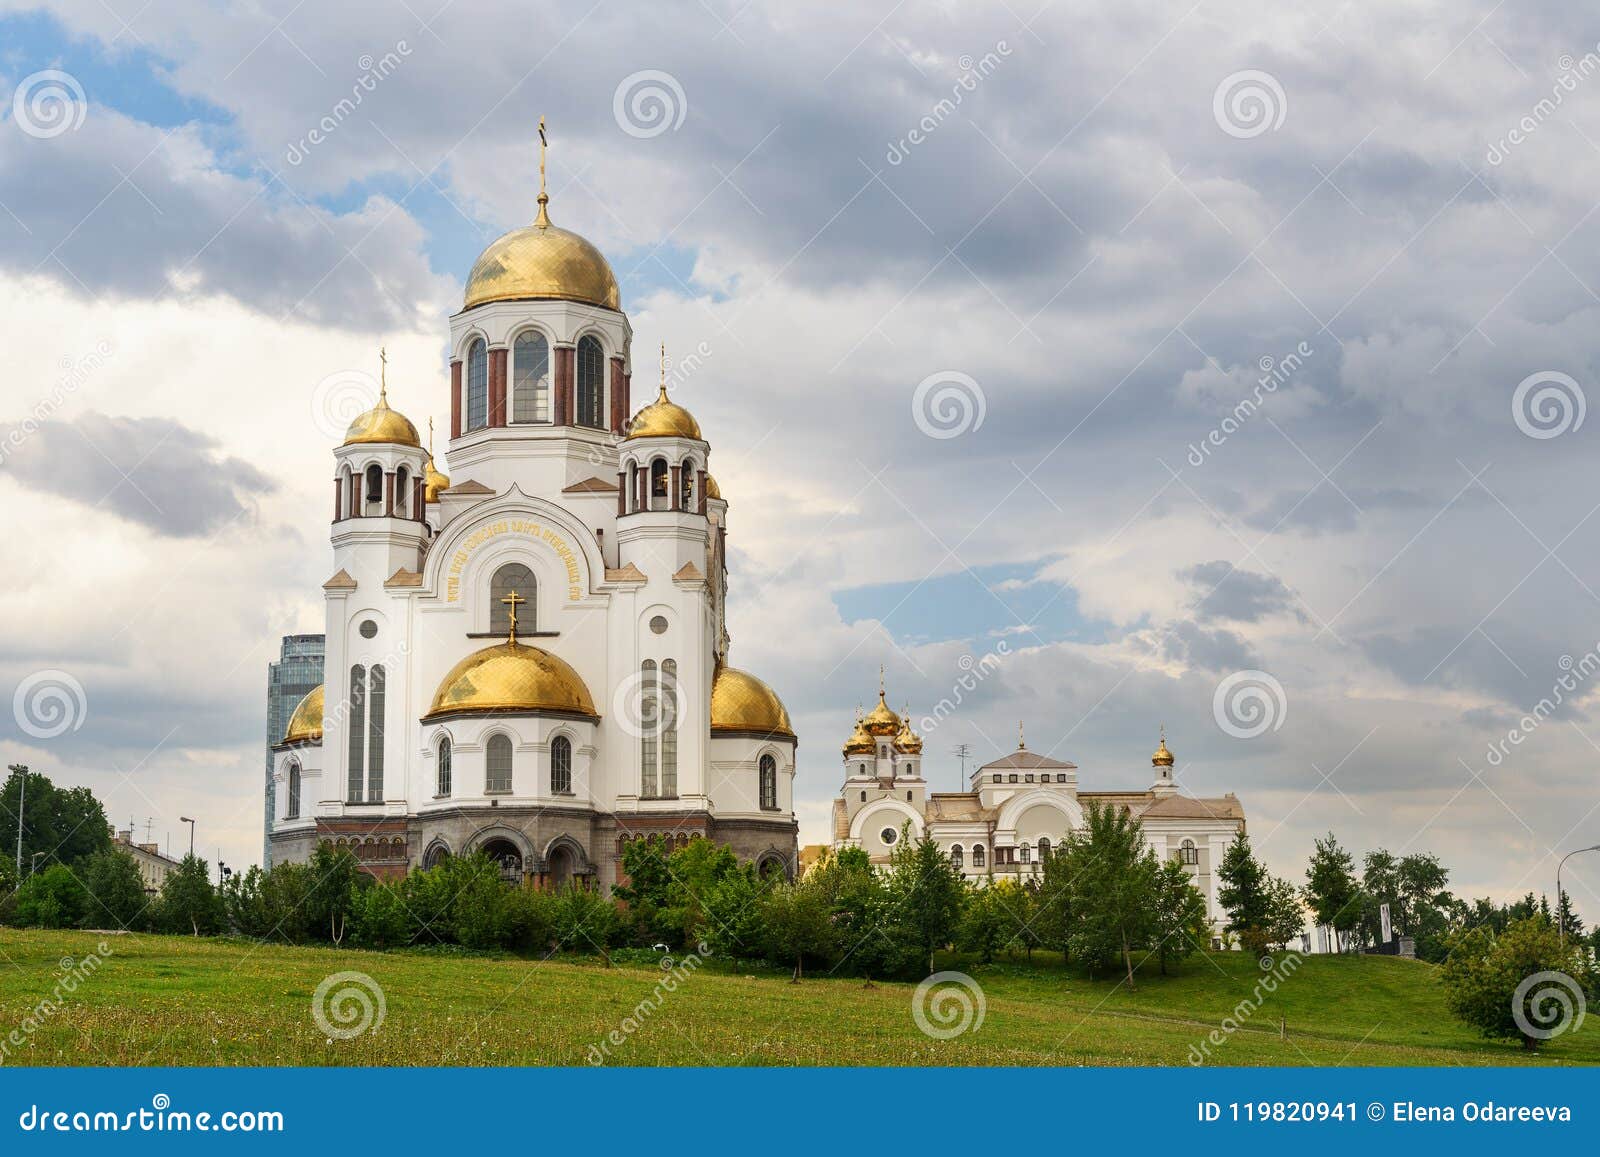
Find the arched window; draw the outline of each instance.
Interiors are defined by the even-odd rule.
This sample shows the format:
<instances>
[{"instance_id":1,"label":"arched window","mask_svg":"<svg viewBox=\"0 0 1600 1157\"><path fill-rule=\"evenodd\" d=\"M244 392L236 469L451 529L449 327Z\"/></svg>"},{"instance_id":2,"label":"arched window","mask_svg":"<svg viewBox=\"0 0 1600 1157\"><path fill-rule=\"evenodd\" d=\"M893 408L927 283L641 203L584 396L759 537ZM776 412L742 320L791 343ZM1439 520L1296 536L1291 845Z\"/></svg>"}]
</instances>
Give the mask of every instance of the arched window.
<instances>
[{"instance_id":1,"label":"arched window","mask_svg":"<svg viewBox=\"0 0 1600 1157\"><path fill-rule=\"evenodd\" d=\"M1042 837L1038 842L1039 859L1041 863L1049 859L1052 852L1052 843L1048 838Z\"/></svg>"},{"instance_id":2,"label":"arched window","mask_svg":"<svg viewBox=\"0 0 1600 1157\"><path fill-rule=\"evenodd\" d=\"M465 427L469 431L483 428L487 425L488 403L488 360L486 343L480 338L470 344L467 357Z\"/></svg>"},{"instance_id":3,"label":"arched window","mask_svg":"<svg viewBox=\"0 0 1600 1157\"><path fill-rule=\"evenodd\" d=\"M959 870L964 867L964 851L961 845L957 844L952 846L950 850L950 857L952 865Z\"/></svg>"},{"instance_id":4,"label":"arched window","mask_svg":"<svg viewBox=\"0 0 1600 1157\"><path fill-rule=\"evenodd\" d=\"M551 794L572 794L572 749L570 740L564 736L557 736L551 742L550 753L551 775Z\"/></svg>"},{"instance_id":5,"label":"arched window","mask_svg":"<svg viewBox=\"0 0 1600 1157\"><path fill-rule=\"evenodd\" d=\"M366 713L367 696L366 671L364 666L357 664L351 668L349 688L350 717L348 726L347 765L347 803L358 804L364 802L365 795Z\"/></svg>"},{"instance_id":6,"label":"arched window","mask_svg":"<svg viewBox=\"0 0 1600 1157\"><path fill-rule=\"evenodd\" d=\"M410 517L411 497L409 493L409 474L407 468L402 465L396 471L394 502L393 508L389 513L395 517L405 518Z\"/></svg>"},{"instance_id":7,"label":"arched window","mask_svg":"<svg viewBox=\"0 0 1600 1157\"><path fill-rule=\"evenodd\" d=\"M639 702L639 722L641 738L641 797L648 799L657 798L659 787L658 772L657 695L657 664L652 660L646 660L642 663Z\"/></svg>"},{"instance_id":8,"label":"arched window","mask_svg":"<svg viewBox=\"0 0 1600 1157\"><path fill-rule=\"evenodd\" d=\"M680 473L679 500L678 505L679 509L692 512L696 509L693 500L696 467L693 459L687 459L681 465Z\"/></svg>"},{"instance_id":9,"label":"arched window","mask_svg":"<svg viewBox=\"0 0 1600 1157\"><path fill-rule=\"evenodd\" d=\"M1198 864L1198 851L1194 841L1186 839L1180 844L1179 857L1182 864L1194 866Z\"/></svg>"},{"instance_id":10,"label":"arched window","mask_svg":"<svg viewBox=\"0 0 1600 1157\"><path fill-rule=\"evenodd\" d=\"M367 802L372 803L382 803L384 798L384 739L385 717L385 668L381 665L373 665L369 674Z\"/></svg>"},{"instance_id":11,"label":"arched window","mask_svg":"<svg viewBox=\"0 0 1600 1157\"><path fill-rule=\"evenodd\" d=\"M383 472L380 466L375 463L368 466L365 471L364 502L364 513L370 516L383 514Z\"/></svg>"},{"instance_id":12,"label":"arched window","mask_svg":"<svg viewBox=\"0 0 1600 1157\"><path fill-rule=\"evenodd\" d=\"M338 518L354 517L359 512L358 499L360 485L348 464L341 469L340 476L339 505Z\"/></svg>"},{"instance_id":13,"label":"arched window","mask_svg":"<svg viewBox=\"0 0 1600 1157\"><path fill-rule=\"evenodd\" d=\"M511 422L516 423L550 423L550 408L549 349L545 336L537 331L525 331L515 339L512 355L512 375Z\"/></svg>"},{"instance_id":14,"label":"arched window","mask_svg":"<svg viewBox=\"0 0 1600 1157\"><path fill-rule=\"evenodd\" d=\"M980 844L975 844L972 848L972 863L975 868L980 868L985 866L985 852L984 847Z\"/></svg>"},{"instance_id":15,"label":"arched window","mask_svg":"<svg viewBox=\"0 0 1600 1157\"><path fill-rule=\"evenodd\" d=\"M485 790L487 794L498 794L509 793L512 789L512 742L505 734L497 734L489 738L486 747L486 763L487 767Z\"/></svg>"},{"instance_id":16,"label":"arched window","mask_svg":"<svg viewBox=\"0 0 1600 1157\"><path fill-rule=\"evenodd\" d=\"M437 772L436 795L447 798L452 792L452 745L449 737L445 736L440 739L437 751Z\"/></svg>"},{"instance_id":17,"label":"arched window","mask_svg":"<svg viewBox=\"0 0 1600 1157\"><path fill-rule=\"evenodd\" d=\"M661 664L661 684L659 696L659 709L661 733L661 794L663 798L673 799L677 798L678 731L677 726L678 713L677 684L676 680L677 668L674 660L668 659Z\"/></svg>"},{"instance_id":18,"label":"arched window","mask_svg":"<svg viewBox=\"0 0 1600 1157\"><path fill-rule=\"evenodd\" d=\"M289 819L298 818L300 811L301 781L301 768L297 762L290 762L288 769L288 795L284 818Z\"/></svg>"},{"instance_id":19,"label":"arched window","mask_svg":"<svg viewBox=\"0 0 1600 1157\"><path fill-rule=\"evenodd\" d=\"M759 762L759 779L760 807L764 810L777 810L778 806L776 761L771 754L762 755Z\"/></svg>"},{"instance_id":20,"label":"arched window","mask_svg":"<svg viewBox=\"0 0 1600 1157\"><path fill-rule=\"evenodd\" d=\"M1031 860L1031 845L1024 841L1018 848L1020 863L1029 863Z\"/></svg>"},{"instance_id":21,"label":"arched window","mask_svg":"<svg viewBox=\"0 0 1600 1157\"><path fill-rule=\"evenodd\" d=\"M591 335L581 338L576 349L577 421L579 425L600 429L605 427L604 408L604 354L599 341Z\"/></svg>"},{"instance_id":22,"label":"arched window","mask_svg":"<svg viewBox=\"0 0 1600 1157\"><path fill-rule=\"evenodd\" d=\"M514 592L521 600L516 605L516 616L519 633L525 635L534 633L536 621L536 584L531 568L519 563L508 563L497 569L492 576L490 590L490 633L499 635L508 633L510 625L510 605L502 601Z\"/></svg>"},{"instance_id":23,"label":"arched window","mask_svg":"<svg viewBox=\"0 0 1600 1157\"><path fill-rule=\"evenodd\" d=\"M650 509L657 510L665 509L668 505L669 494L668 483L669 473L667 463L662 459L655 459L650 466L649 485Z\"/></svg>"}]
</instances>

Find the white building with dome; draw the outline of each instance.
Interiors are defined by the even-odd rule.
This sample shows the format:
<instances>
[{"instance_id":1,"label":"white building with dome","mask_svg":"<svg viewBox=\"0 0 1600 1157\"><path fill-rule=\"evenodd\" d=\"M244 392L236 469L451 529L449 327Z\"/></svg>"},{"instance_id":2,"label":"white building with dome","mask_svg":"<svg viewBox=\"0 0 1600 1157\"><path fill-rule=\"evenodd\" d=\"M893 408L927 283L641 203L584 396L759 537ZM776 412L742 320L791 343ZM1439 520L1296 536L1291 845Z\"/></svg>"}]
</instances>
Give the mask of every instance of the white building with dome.
<instances>
[{"instance_id":1,"label":"white building with dome","mask_svg":"<svg viewBox=\"0 0 1600 1157\"><path fill-rule=\"evenodd\" d=\"M439 471L413 424L390 405L385 379L376 407L356 418L333 455L332 574L327 581L325 682L301 702L274 753L275 805L271 835L274 862L306 860L319 842L349 846L372 874L389 878L446 857L482 851L500 862L506 877L542 884L617 882L622 845L650 835L718 840L765 870L794 874L797 856L793 793L796 739L781 699L766 683L731 666L725 616L728 507L710 473L711 446L688 411L668 399L664 374L654 401L635 412L631 403L631 331L609 263L588 241L551 223L543 190L534 223L492 242L472 268L462 309L449 319L449 479Z\"/></svg>"},{"instance_id":2,"label":"white building with dome","mask_svg":"<svg viewBox=\"0 0 1600 1157\"><path fill-rule=\"evenodd\" d=\"M1174 779L1175 758L1163 735L1151 760L1151 782L1138 790L1080 790L1077 765L1028 751L1019 726L1018 749L972 771L970 792L928 793L922 765L923 740L912 729L911 720L888 707L881 681L877 705L861 716L842 748L844 782L833 806L833 846L865 849L873 865L887 865L895 845L903 838L933 838L967 879L980 883L1006 877L1025 883L1042 875L1042 864L1070 833L1082 827L1090 803L1124 810L1140 822L1147 844L1161 859L1177 859L1189 869L1200 892L1206 897L1208 915L1219 930L1224 915L1217 901L1217 871L1229 843L1246 827L1243 806L1232 792L1214 799L1181 794Z\"/></svg>"}]
</instances>

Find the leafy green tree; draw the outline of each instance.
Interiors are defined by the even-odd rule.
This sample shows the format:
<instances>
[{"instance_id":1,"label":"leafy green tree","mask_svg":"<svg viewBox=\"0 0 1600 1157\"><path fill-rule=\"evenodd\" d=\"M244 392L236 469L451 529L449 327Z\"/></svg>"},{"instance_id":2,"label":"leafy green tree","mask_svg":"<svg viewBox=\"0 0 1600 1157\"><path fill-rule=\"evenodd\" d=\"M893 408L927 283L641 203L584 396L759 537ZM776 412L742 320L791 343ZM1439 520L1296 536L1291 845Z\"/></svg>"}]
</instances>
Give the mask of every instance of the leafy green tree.
<instances>
[{"instance_id":1,"label":"leafy green tree","mask_svg":"<svg viewBox=\"0 0 1600 1157\"><path fill-rule=\"evenodd\" d=\"M1072 888L1073 867L1080 855L1078 835L1070 834L1045 861L1033 902L1034 913L1032 933L1043 947L1062 953L1064 960L1069 957L1073 927Z\"/></svg>"},{"instance_id":2,"label":"leafy green tree","mask_svg":"<svg viewBox=\"0 0 1600 1157\"><path fill-rule=\"evenodd\" d=\"M559 948L572 951L598 951L609 967L610 958L608 949L620 925L616 905L595 891L572 884L558 894L555 907L555 935Z\"/></svg>"},{"instance_id":3,"label":"leafy green tree","mask_svg":"<svg viewBox=\"0 0 1600 1157\"><path fill-rule=\"evenodd\" d=\"M897 913L888 875L874 870L864 850L847 847L835 855L825 856L807 875L804 882L824 896L837 936L838 958L833 970L871 978L917 974L921 948L904 936L896 922Z\"/></svg>"},{"instance_id":4,"label":"leafy green tree","mask_svg":"<svg viewBox=\"0 0 1600 1157\"><path fill-rule=\"evenodd\" d=\"M373 883L373 879L360 869L359 862L348 848L336 848L326 843L319 843L307 865L309 874L304 902L306 923L312 936L339 945L345 937L354 904L354 895L357 890Z\"/></svg>"},{"instance_id":5,"label":"leafy green tree","mask_svg":"<svg viewBox=\"0 0 1600 1157\"><path fill-rule=\"evenodd\" d=\"M952 941L960 922L966 889L960 875L949 858L931 838L910 839L908 821L891 853L888 886L894 933L906 944L917 947L919 961L925 961L930 974L934 969L934 953Z\"/></svg>"},{"instance_id":6,"label":"leafy green tree","mask_svg":"<svg viewBox=\"0 0 1600 1157\"><path fill-rule=\"evenodd\" d=\"M991 963L1000 952L1031 948L1029 928L1035 913L1034 904L1035 892L1003 876L984 887L972 889L965 905L963 917L957 935L957 945L963 952L976 953L982 963Z\"/></svg>"},{"instance_id":7,"label":"leafy green tree","mask_svg":"<svg viewBox=\"0 0 1600 1157\"><path fill-rule=\"evenodd\" d=\"M793 884L783 883L774 885L761 900L760 908L766 954L773 960L793 964L793 981L797 982L802 978L804 961L808 956L817 961L829 960L837 949L837 935L825 895L816 886L803 882Z\"/></svg>"},{"instance_id":8,"label":"leafy green tree","mask_svg":"<svg viewBox=\"0 0 1600 1157\"><path fill-rule=\"evenodd\" d=\"M166 879L158 903L154 906L152 922L159 931L175 934L215 935L223 929L225 914L222 900L211 882L208 863L189 853Z\"/></svg>"},{"instance_id":9,"label":"leafy green tree","mask_svg":"<svg viewBox=\"0 0 1600 1157\"><path fill-rule=\"evenodd\" d=\"M1155 884L1159 868L1153 852L1147 846L1140 823L1125 810L1091 803L1072 849L1071 908L1073 916L1070 943L1073 955L1091 970L1121 957L1130 989L1135 988L1131 949L1150 940Z\"/></svg>"},{"instance_id":10,"label":"leafy green tree","mask_svg":"<svg viewBox=\"0 0 1600 1157\"><path fill-rule=\"evenodd\" d=\"M1269 876L1268 891L1269 900L1267 922L1263 930L1266 935L1266 943L1271 946L1286 947L1302 935L1305 925L1305 911L1299 890L1288 880Z\"/></svg>"},{"instance_id":11,"label":"leafy green tree","mask_svg":"<svg viewBox=\"0 0 1600 1157\"><path fill-rule=\"evenodd\" d=\"M1385 904L1389 904L1392 929L1398 931L1403 928L1402 920L1404 904L1401 894L1400 863L1392 854L1382 848L1366 853L1363 862L1362 886L1365 899L1362 916L1363 943L1382 944L1381 907Z\"/></svg>"},{"instance_id":12,"label":"leafy green tree","mask_svg":"<svg viewBox=\"0 0 1600 1157\"><path fill-rule=\"evenodd\" d=\"M1539 994L1548 987L1537 983L1519 995L1519 987L1529 978L1544 972L1565 974L1576 986L1594 985L1586 959L1572 942L1563 947L1555 930L1542 918L1534 917L1512 922L1498 938L1483 925L1457 934L1441 970L1447 1006L1456 1017L1475 1027L1487 1038L1519 1039L1526 1050L1536 1050L1542 1041L1525 1029L1550 1027L1548 1017L1558 1004L1539 1005ZM1558 977L1547 991L1547 997L1565 987ZM1565 999L1575 1001L1581 997L1569 988Z\"/></svg>"},{"instance_id":13,"label":"leafy green tree","mask_svg":"<svg viewBox=\"0 0 1600 1157\"><path fill-rule=\"evenodd\" d=\"M114 848L93 854L84 863L80 875L89 898L84 919L85 925L132 931L142 931L148 924L148 910L151 904L137 866L129 854Z\"/></svg>"},{"instance_id":14,"label":"leafy green tree","mask_svg":"<svg viewBox=\"0 0 1600 1157\"><path fill-rule=\"evenodd\" d=\"M20 802L23 812L22 864L26 875L37 853L40 868L52 862L75 866L92 854L109 849L112 842L107 818L101 804L87 787L57 788L45 774L27 771L25 801L20 801L23 792L23 770L14 766L4 785L0 787L0 847L7 856L14 855L17 847L17 822Z\"/></svg>"},{"instance_id":15,"label":"leafy green tree","mask_svg":"<svg viewBox=\"0 0 1600 1157\"><path fill-rule=\"evenodd\" d=\"M75 874L63 864L55 864L26 878L16 896L15 919L19 925L56 929L81 926L91 902L88 893Z\"/></svg>"},{"instance_id":16,"label":"leafy green tree","mask_svg":"<svg viewBox=\"0 0 1600 1157\"><path fill-rule=\"evenodd\" d=\"M471 856L452 859L448 863L456 893L452 908L454 920L453 932L456 942L468 948L484 950L505 947L512 938L513 916L510 898L512 890L501 877L499 865L480 852Z\"/></svg>"},{"instance_id":17,"label":"leafy green tree","mask_svg":"<svg viewBox=\"0 0 1600 1157\"><path fill-rule=\"evenodd\" d=\"M550 952L556 936L558 896L551 891L527 887L509 889L510 945L518 950L543 956Z\"/></svg>"},{"instance_id":18,"label":"leafy green tree","mask_svg":"<svg viewBox=\"0 0 1600 1157\"><path fill-rule=\"evenodd\" d=\"M384 950L406 944L411 934L411 919L405 909L399 889L392 885L380 883L357 893L353 904L351 938L356 945L367 949Z\"/></svg>"},{"instance_id":19,"label":"leafy green tree","mask_svg":"<svg viewBox=\"0 0 1600 1157\"><path fill-rule=\"evenodd\" d=\"M1182 962L1209 941L1210 931L1204 895L1195 887L1189 872L1178 859L1168 859L1160 865L1153 882L1153 896L1149 934L1163 975L1168 974L1168 962Z\"/></svg>"},{"instance_id":20,"label":"leafy green tree","mask_svg":"<svg viewBox=\"0 0 1600 1157\"><path fill-rule=\"evenodd\" d=\"M1259 951L1267 942L1267 929L1271 916L1270 878L1265 868L1255 857L1245 834L1241 830L1227 849L1218 870L1218 902L1228 914L1225 930L1236 935L1248 950Z\"/></svg>"},{"instance_id":21,"label":"leafy green tree","mask_svg":"<svg viewBox=\"0 0 1600 1157\"><path fill-rule=\"evenodd\" d=\"M1329 832L1326 840L1317 840L1306 874L1305 900L1318 925L1331 925L1335 931L1336 951L1346 951L1346 938L1359 926L1363 904L1361 888L1356 876L1354 857L1339 844L1334 834Z\"/></svg>"},{"instance_id":22,"label":"leafy green tree","mask_svg":"<svg viewBox=\"0 0 1600 1157\"><path fill-rule=\"evenodd\" d=\"M762 956L763 948L760 902L769 885L759 877L753 865L746 864L725 876L710 887L705 906L705 940L716 954L738 959L750 959Z\"/></svg>"}]
</instances>

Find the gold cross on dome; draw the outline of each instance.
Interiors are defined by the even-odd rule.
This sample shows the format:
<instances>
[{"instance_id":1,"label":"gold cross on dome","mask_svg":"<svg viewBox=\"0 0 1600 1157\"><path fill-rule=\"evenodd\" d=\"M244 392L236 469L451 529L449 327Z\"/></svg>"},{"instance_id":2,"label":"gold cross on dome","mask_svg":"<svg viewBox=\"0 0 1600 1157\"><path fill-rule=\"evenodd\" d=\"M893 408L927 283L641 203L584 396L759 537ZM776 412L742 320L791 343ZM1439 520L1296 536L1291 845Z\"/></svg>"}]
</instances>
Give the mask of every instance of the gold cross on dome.
<instances>
[{"instance_id":1,"label":"gold cross on dome","mask_svg":"<svg viewBox=\"0 0 1600 1157\"><path fill-rule=\"evenodd\" d=\"M499 601L509 607L509 620L508 641L511 645L516 643L517 605L525 603L526 599L514 590Z\"/></svg>"},{"instance_id":2,"label":"gold cross on dome","mask_svg":"<svg viewBox=\"0 0 1600 1157\"><path fill-rule=\"evenodd\" d=\"M386 368L387 362L386 347L380 347L380 400L386 400Z\"/></svg>"}]
</instances>

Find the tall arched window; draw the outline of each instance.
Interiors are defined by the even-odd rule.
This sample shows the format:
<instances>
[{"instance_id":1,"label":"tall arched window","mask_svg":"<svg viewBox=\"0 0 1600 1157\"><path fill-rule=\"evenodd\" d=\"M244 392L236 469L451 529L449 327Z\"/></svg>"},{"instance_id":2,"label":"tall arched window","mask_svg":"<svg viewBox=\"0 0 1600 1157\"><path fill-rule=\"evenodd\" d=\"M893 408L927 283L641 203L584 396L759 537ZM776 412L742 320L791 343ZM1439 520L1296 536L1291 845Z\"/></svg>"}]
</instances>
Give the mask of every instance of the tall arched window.
<instances>
[{"instance_id":1,"label":"tall arched window","mask_svg":"<svg viewBox=\"0 0 1600 1157\"><path fill-rule=\"evenodd\" d=\"M659 742L656 729L659 721L657 712L658 692L657 680L658 676L657 665L654 660L645 660L641 667L641 680L639 702L639 721L641 732L641 797L648 799L657 798L659 786L658 773L658 752Z\"/></svg>"},{"instance_id":2,"label":"tall arched window","mask_svg":"<svg viewBox=\"0 0 1600 1157\"><path fill-rule=\"evenodd\" d=\"M536 587L535 579L530 568L520 563L508 563L497 569L491 579L490 600L490 632L494 634L507 634L510 623L510 605L502 601L514 592L523 600L516 604L516 614L519 634L531 634L535 631L536 617L535 605Z\"/></svg>"},{"instance_id":3,"label":"tall arched window","mask_svg":"<svg viewBox=\"0 0 1600 1157\"><path fill-rule=\"evenodd\" d=\"M649 508L653 510L666 509L669 505L669 490L668 486L669 470L666 460L658 458L651 463L649 478Z\"/></svg>"},{"instance_id":4,"label":"tall arched window","mask_svg":"<svg viewBox=\"0 0 1600 1157\"><path fill-rule=\"evenodd\" d=\"M678 505L681 510L692 512L696 509L693 500L696 467L693 459L688 459L681 464L680 473L679 500Z\"/></svg>"},{"instance_id":5,"label":"tall arched window","mask_svg":"<svg viewBox=\"0 0 1600 1157\"><path fill-rule=\"evenodd\" d=\"M383 472L380 466L375 463L368 466L365 471L364 502L364 513L370 516L383 515Z\"/></svg>"},{"instance_id":6,"label":"tall arched window","mask_svg":"<svg viewBox=\"0 0 1600 1157\"><path fill-rule=\"evenodd\" d=\"M599 429L605 427L604 410L604 354L599 341L591 335L581 338L576 348L577 424Z\"/></svg>"},{"instance_id":7,"label":"tall arched window","mask_svg":"<svg viewBox=\"0 0 1600 1157\"><path fill-rule=\"evenodd\" d=\"M678 747L678 734L677 723L679 711L676 662L670 659L661 663L661 684L658 698L661 734L661 794L663 798L677 799Z\"/></svg>"},{"instance_id":8,"label":"tall arched window","mask_svg":"<svg viewBox=\"0 0 1600 1157\"><path fill-rule=\"evenodd\" d=\"M1198 851L1194 841L1185 838L1180 847L1180 861L1185 865L1198 865Z\"/></svg>"},{"instance_id":9,"label":"tall arched window","mask_svg":"<svg viewBox=\"0 0 1600 1157\"><path fill-rule=\"evenodd\" d=\"M384 739L385 717L385 668L381 665L375 665L370 669L369 678L367 803L382 803L384 798Z\"/></svg>"},{"instance_id":10,"label":"tall arched window","mask_svg":"<svg viewBox=\"0 0 1600 1157\"><path fill-rule=\"evenodd\" d=\"M979 844L974 844L972 848L972 863L975 868L980 868L985 866L985 851L983 845Z\"/></svg>"},{"instance_id":11,"label":"tall arched window","mask_svg":"<svg viewBox=\"0 0 1600 1157\"><path fill-rule=\"evenodd\" d=\"M486 344L481 338L473 341L468 350L466 382L465 428L470 431L487 426L488 399L488 361Z\"/></svg>"},{"instance_id":12,"label":"tall arched window","mask_svg":"<svg viewBox=\"0 0 1600 1157\"><path fill-rule=\"evenodd\" d=\"M1024 841L1019 847L1018 852L1020 863L1029 863L1031 860L1031 845Z\"/></svg>"},{"instance_id":13,"label":"tall arched window","mask_svg":"<svg viewBox=\"0 0 1600 1157\"><path fill-rule=\"evenodd\" d=\"M449 736L440 739L437 751L437 771L436 794L441 797L449 797L452 792L452 746Z\"/></svg>"},{"instance_id":14,"label":"tall arched window","mask_svg":"<svg viewBox=\"0 0 1600 1157\"><path fill-rule=\"evenodd\" d=\"M551 779L551 794L572 794L572 749L570 740L564 736L557 736L552 740L550 749Z\"/></svg>"},{"instance_id":15,"label":"tall arched window","mask_svg":"<svg viewBox=\"0 0 1600 1157\"><path fill-rule=\"evenodd\" d=\"M487 765L485 791L490 794L512 792L512 742L505 734L497 734L489 738L486 748Z\"/></svg>"},{"instance_id":16,"label":"tall arched window","mask_svg":"<svg viewBox=\"0 0 1600 1157\"><path fill-rule=\"evenodd\" d=\"M366 668L358 664L351 668L349 688L350 703L347 752L347 803L363 803L365 797L366 684Z\"/></svg>"},{"instance_id":17,"label":"tall arched window","mask_svg":"<svg viewBox=\"0 0 1600 1157\"><path fill-rule=\"evenodd\" d=\"M963 847L959 844L951 846L950 855L951 862L954 867L959 870L964 867L964 854Z\"/></svg>"},{"instance_id":18,"label":"tall arched window","mask_svg":"<svg viewBox=\"0 0 1600 1157\"><path fill-rule=\"evenodd\" d=\"M525 331L517 337L513 345L512 360L512 378L511 421L515 423L550 423L549 347L545 337L537 331Z\"/></svg>"},{"instance_id":19,"label":"tall arched window","mask_svg":"<svg viewBox=\"0 0 1600 1157\"><path fill-rule=\"evenodd\" d=\"M410 479L409 473L406 467L402 465L396 470L394 502L393 507L390 512L393 517L408 518L411 510Z\"/></svg>"},{"instance_id":20,"label":"tall arched window","mask_svg":"<svg viewBox=\"0 0 1600 1157\"><path fill-rule=\"evenodd\" d=\"M1052 852L1052 842L1046 837L1042 837L1038 842L1038 857L1041 863L1049 859Z\"/></svg>"},{"instance_id":21,"label":"tall arched window","mask_svg":"<svg viewBox=\"0 0 1600 1157\"><path fill-rule=\"evenodd\" d=\"M300 811L301 783L301 768L297 762L290 762L288 769L288 795L284 818L289 819L298 818Z\"/></svg>"},{"instance_id":22,"label":"tall arched window","mask_svg":"<svg viewBox=\"0 0 1600 1157\"><path fill-rule=\"evenodd\" d=\"M761 756L759 763L759 784L760 806L763 810L774 810L778 809L777 786L777 766L774 757L769 754Z\"/></svg>"},{"instance_id":23,"label":"tall arched window","mask_svg":"<svg viewBox=\"0 0 1600 1157\"><path fill-rule=\"evenodd\" d=\"M355 516L359 512L358 497L360 484L348 464L341 469L339 502L340 506L338 517L342 518Z\"/></svg>"}]
</instances>

